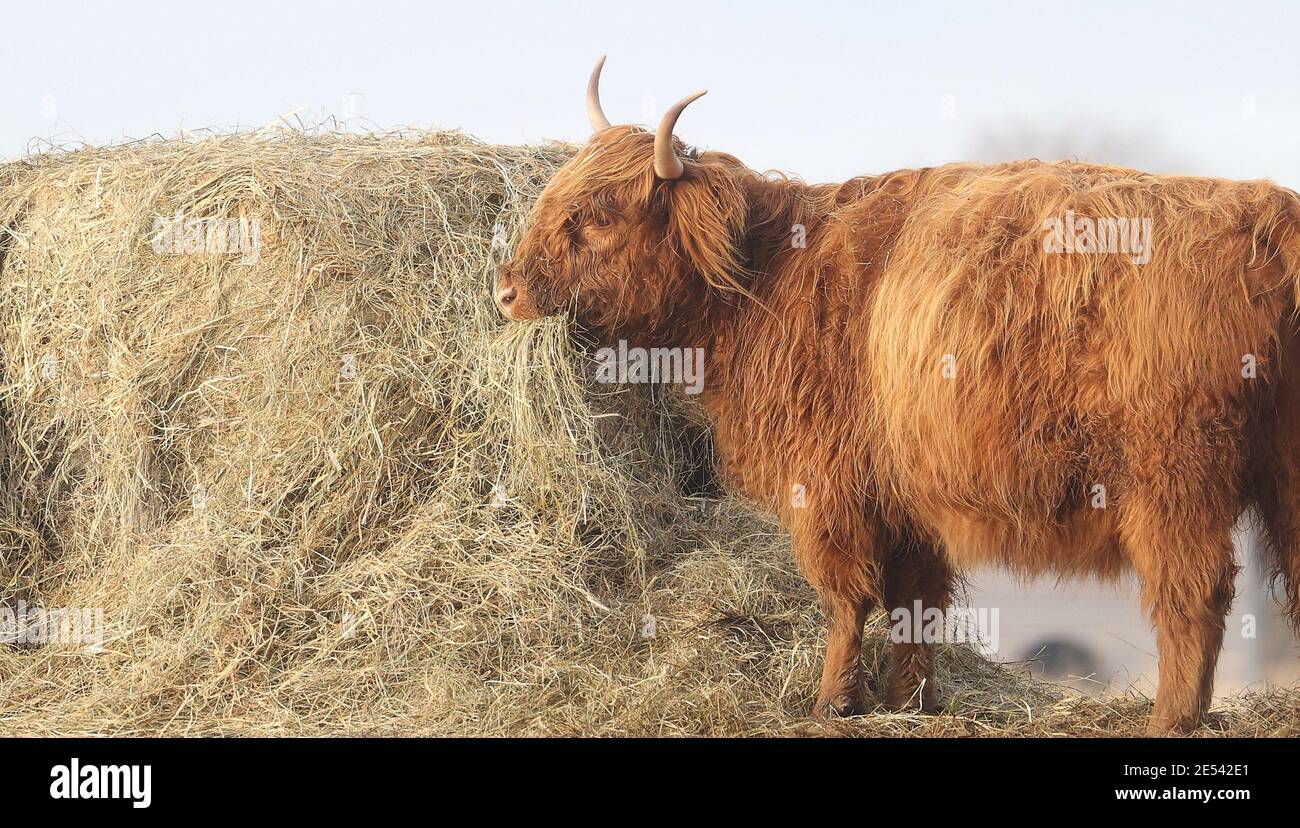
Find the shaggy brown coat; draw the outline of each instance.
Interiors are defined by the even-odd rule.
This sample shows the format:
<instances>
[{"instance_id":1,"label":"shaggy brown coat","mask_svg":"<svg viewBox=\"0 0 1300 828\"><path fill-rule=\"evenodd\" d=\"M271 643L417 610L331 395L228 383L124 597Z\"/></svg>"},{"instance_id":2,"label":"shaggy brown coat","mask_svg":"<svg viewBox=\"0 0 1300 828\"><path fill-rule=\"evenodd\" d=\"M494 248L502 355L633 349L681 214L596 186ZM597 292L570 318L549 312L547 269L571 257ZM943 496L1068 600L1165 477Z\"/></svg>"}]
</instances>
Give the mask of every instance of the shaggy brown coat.
<instances>
[{"instance_id":1,"label":"shaggy brown coat","mask_svg":"<svg viewBox=\"0 0 1300 828\"><path fill-rule=\"evenodd\" d=\"M653 133L619 125L600 131L550 183L500 284L511 291L507 314L518 320L567 311L600 338L644 345L705 348L705 399L726 476L739 490L777 512L792 534L796 558L829 610L830 631L817 712L849 714L860 705L860 635L870 607L946 606L956 569L996 563L1023 575L1112 576L1135 570L1157 634L1161 670L1151 729L1185 731L1197 726L1208 703L1236 568L1229 532L1245 509L1259 509L1294 619L1300 604L1300 359L1294 322L1300 278L1300 196L1270 183L1165 176L1081 163L954 164L817 186L755 173L727 154L679 151L687 170L679 180L658 180L652 169ZM1052 252L1046 228L1069 217L1150 219L1150 260L1121 251ZM935 707L929 644L896 643L885 698L890 705Z\"/></svg>"}]
</instances>

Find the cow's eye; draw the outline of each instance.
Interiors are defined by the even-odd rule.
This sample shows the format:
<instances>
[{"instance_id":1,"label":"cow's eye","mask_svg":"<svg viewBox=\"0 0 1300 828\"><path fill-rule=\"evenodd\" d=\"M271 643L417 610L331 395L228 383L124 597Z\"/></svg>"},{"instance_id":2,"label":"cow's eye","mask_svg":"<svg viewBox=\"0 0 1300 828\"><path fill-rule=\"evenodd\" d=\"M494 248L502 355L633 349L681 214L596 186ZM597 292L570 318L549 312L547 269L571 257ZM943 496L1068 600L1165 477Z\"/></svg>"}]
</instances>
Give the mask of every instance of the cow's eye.
<instances>
[{"instance_id":1,"label":"cow's eye","mask_svg":"<svg viewBox=\"0 0 1300 828\"><path fill-rule=\"evenodd\" d=\"M606 214L598 214L593 217L593 222L594 226L601 228L609 227L612 223L612 219Z\"/></svg>"}]
</instances>

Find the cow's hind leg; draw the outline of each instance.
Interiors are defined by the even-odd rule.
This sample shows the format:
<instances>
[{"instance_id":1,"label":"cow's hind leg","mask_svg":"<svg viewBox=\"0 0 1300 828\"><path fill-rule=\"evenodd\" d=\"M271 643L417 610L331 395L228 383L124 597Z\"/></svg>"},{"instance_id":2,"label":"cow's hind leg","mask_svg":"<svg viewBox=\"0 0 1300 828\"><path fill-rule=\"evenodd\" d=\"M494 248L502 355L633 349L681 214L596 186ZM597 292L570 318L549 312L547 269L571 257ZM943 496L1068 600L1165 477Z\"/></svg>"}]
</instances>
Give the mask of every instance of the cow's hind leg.
<instances>
[{"instance_id":1,"label":"cow's hind leg","mask_svg":"<svg viewBox=\"0 0 1300 828\"><path fill-rule=\"evenodd\" d=\"M916 613L936 608L942 611L948 607L953 580L951 567L942 552L929 543L909 539L893 545L884 567L884 588L885 608L891 614L901 611L903 620L910 621ZM891 645L891 664L885 692L885 705L891 708L935 712L938 708L937 692L933 680L933 647L931 641L893 641Z\"/></svg>"},{"instance_id":2,"label":"cow's hind leg","mask_svg":"<svg viewBox=\"0 0 1300 828\"><path fill-rule=\"evenodd\" d=\"M877 569L874 557L879 547L879 534L861 521L841 522L810 509L795 518L793 526L794 551L801 568L819 594L828 622L827 646L820 687L813 714L818 717L855 715L862 709L862 669L861 648L863 623L879 592Z\"/></svg>"},{"instance_id":3,"label":"cow's hind leg","mask_svg":"<svg viewBox=\"0 0 1300 828\"><path fill-rule=\"evenodd\" d=\"M1191 732L1199 725L1211 700L1215 669L1224 633L1225 618L1231 607L1236 566L1230 535L1236 512L1226 503L1185 503L1174 509L1151 496L1151 490L1140 487L1129 494L1121 527L1127 554L1141 580L1143 600L1155 627L1159 664L1159 681L1154 709L1147 727L1152 734Z\"/></svg>"}]
</instances>

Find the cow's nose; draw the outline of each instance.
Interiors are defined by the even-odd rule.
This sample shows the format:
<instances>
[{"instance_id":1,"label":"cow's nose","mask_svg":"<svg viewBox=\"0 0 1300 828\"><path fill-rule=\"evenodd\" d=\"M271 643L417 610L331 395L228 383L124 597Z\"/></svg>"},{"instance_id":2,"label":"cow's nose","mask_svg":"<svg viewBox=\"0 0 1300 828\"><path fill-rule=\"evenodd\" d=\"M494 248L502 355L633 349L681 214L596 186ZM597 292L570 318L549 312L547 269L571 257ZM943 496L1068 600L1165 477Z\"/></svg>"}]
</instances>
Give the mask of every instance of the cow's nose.
<instances>
[{"instance_id":1,"label":"cow's nose","mask_svg":"<svg viewBox=\"0 0 1300 828\"><path fill-rule=\"evenodd\" d=\"M499 287L496 292L496 301L500 309L504 312L509 312L511 306L516 300L518 293L514 285Z\"/></svg>"}]
</instances>

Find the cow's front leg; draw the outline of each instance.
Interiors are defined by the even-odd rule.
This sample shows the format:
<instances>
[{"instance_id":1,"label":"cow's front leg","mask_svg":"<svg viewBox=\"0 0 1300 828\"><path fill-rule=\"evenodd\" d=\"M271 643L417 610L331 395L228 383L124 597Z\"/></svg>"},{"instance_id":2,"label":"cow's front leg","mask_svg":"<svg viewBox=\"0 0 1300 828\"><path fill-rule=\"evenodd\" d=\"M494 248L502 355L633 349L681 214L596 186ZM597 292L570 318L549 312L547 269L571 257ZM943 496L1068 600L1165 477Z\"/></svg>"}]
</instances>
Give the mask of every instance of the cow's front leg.
<instances>
[{"instance_id":1,"label":"cow's front leg","mask_svg":"<svg viewBox=\"0 0 1300 828\"><path fill-rule=\"evenodd\" d=\"M814 716L820 718L853 716L861 712L863 691L861 653L862 629L871 600L864 597L855 600L847 596L824 596L824 606L828 616L828 632L826 652L818 696L813 712Z\"/></svg>"},{"instance_id":2,"label":"cow's front leg","mask_svg":"<svg viewBox=\"0 0 1300 828\"><path fill-rule=\"evenodd\" d=\"M874 556L879 546L879 534L863 521L836 520L834 516L809 510L807 514L796 515L793 524L794 551L799 564L821 598L828 624L827 646L820 687L813 713L818 718L855 715L862 710L862 681L861 646L864 621L878 594L878 571Z\"/></svg>"},{"instance_id":3,"label":"cow's front leg","mask_svg":"<svg viewBox=\"0 0 1300 828\"><path fill-rule=\"evenodd\" d=\"M949 603L953 581L953 572L944 554L930 543L907 539L893 546L884 566L884 586L885 608L892 615L899 610L910 627L915 614L933 608L944 611ZM939 708L937 691L933 679L933 644L927 640L891 642L891 665L885 693L885 706L898 710L936 712Z\"/></svg>"}]
</instances>

